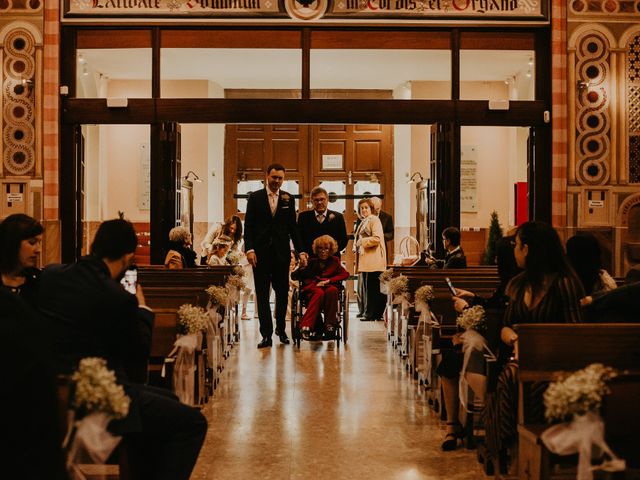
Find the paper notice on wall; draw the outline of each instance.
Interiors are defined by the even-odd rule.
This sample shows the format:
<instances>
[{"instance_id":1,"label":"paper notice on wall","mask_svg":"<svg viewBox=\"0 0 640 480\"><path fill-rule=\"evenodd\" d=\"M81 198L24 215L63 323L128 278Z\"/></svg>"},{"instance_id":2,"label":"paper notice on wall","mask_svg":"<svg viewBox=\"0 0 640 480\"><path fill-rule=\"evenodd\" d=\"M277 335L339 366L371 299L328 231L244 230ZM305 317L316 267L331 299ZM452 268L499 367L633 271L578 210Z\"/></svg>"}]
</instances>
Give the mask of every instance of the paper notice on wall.
<instances>
[{"instance_id":1,"label":"paper notice on wall","mask_svg":"<svg viewBox=\"0 0 640 480\"><path fill-rule=\"evenodd\" d=\"M461 161L460 184L460 208L461 212L474 213L478 211L477 198L477 169L478 147L474 145L463 145L461 148Z\"/></svg>"},{"instance_id":2,"label":"paper notice on wall","mask_svg":"<svg viewBox=\"0 0 640 480\"><path fill-rule=\"evenodd\" d=\"M322 170L339 170L343 169L343 156L338 154L332 155L322 154Z\"/></svg>"},{"instance_id":3,"label":"paper notice on wall","mask_svg":"<svg viewBox=\"0 0 640 480\"><path fill-rule=\"evenodd\" d=\"M149 144L142 144L140 147L140 158L138 200L138 208L141 210L150 210L150 194L151 190L150 185L150 151Z\"/></svg>"}]
</instances>

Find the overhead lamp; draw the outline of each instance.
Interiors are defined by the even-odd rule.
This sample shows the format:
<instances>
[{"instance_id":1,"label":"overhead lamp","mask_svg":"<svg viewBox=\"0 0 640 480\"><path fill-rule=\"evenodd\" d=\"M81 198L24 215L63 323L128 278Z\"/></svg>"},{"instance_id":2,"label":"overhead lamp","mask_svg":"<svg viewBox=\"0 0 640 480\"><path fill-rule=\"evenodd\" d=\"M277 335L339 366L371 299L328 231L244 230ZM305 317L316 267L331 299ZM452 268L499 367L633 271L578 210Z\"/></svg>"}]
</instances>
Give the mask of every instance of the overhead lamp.
<instances>
[{"instance_id":1,"label":"overhead lamp","mask_svg":"<svg viewBox=\"0 0 640 480\"><path fill-rule=\"evenodd\" d=\"M407 182L407 184L410 184L415 183L415 177L418 176L419 178L418 182L422 182L424 179L420 172L418 171L417 171L413 173L410 178Z\"/></svg>"},{"instance_id":2,"label":"overhead lamp","mask_svg":"<svg viewBox=\"0 0 640 480\"><path fill-rule=\"evenodd\" d=\"M190 175L193 175L193 182L196 182L201 183L202 181L196 173L190 170L183 178L187 181L190 181L189 178Z\"/></svg>"}]
</instances>

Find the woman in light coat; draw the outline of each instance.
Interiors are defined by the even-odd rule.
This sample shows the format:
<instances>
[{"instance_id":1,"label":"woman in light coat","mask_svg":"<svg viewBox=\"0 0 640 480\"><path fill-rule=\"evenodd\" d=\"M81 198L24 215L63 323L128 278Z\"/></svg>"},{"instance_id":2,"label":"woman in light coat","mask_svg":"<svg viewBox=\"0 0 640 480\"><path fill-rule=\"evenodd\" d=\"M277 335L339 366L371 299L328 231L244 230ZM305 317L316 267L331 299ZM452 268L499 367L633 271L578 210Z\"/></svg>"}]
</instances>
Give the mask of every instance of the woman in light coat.
<instances>
[{"instance_id":1,"label":"woman in light coat","mask_svg":"<svg viewBox=\"0 0 640 480\"><path fill-rule=\"evenodd\" d=\"M370 199L361 199L358 204L358 209L361 221L355 232L354 242L356 254L356 273L362 273L363 283L363 291L365 292L363 321L379 320L383 317L386 301L386 296L380 292L379 276L386 268L386 249L382 225L379 219L374 213L374 205Z\"/></svg>"}]
</instances>

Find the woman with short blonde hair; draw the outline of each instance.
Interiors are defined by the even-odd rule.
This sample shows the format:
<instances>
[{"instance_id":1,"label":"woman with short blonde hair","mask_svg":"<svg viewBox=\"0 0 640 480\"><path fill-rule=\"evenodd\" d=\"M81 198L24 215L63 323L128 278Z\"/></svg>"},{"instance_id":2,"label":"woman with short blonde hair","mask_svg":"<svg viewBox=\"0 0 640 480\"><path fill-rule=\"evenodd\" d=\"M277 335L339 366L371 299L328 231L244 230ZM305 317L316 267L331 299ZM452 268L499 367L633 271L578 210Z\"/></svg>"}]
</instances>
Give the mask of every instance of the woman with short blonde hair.
<instances>
[{"instance_id":1,"label":"woman with short blonde hair","mask_svg":"<svg viewBox=\"0 0 640 480\"><path fill-rule=\"evenodd\" d=\"M335 255L338 249L337 242L330 235L324 235L315 239L312 245L312 249L316 256L309 259L306 267L302 267L292 273L290 278L301 281L301 291L307 301L307 307L300 324L302 337L308 340L320 339L324 333L324 339L334 339L338 320L338 307L341 282L349 277L349 274ZM324 312L324 330L319 320Z\"/></svg>"},{"instance_id":2,"label":"woman with short blonde hair","mask_svg":"<svg viewBox=\"0 0 640 480\"><path fill-rule=\"evenodd\" d=\"M337 243L335 239L329 235L323 235L316 238L313 242L312 246L312 250L315 255L318 255L318 250L323 247L329 247L330 249L329 254L333 256L337 253L338 249Z\"/></svg>"}]
</instances>

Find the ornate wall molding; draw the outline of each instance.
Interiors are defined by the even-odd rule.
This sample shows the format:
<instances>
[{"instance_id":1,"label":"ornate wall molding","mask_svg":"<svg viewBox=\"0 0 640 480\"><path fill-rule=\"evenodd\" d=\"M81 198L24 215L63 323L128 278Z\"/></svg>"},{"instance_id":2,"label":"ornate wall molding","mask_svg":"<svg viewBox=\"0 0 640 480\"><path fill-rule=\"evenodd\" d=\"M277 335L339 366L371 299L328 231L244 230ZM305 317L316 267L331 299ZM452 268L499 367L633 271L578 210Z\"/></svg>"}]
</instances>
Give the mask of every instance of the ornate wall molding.
<instances>
[{"instance_id":1,"label":"ornate wall molding","mask_svg":"<svg viewBox=\"0 0 640 480\"><path fill-rule=\"evenodd\" d=\"M640 3L636 0L605 0L601 1L585 0L568 0L569 16L571 20L600 18L618 19L622 18L631 21L635 18L640 18Z\"/></svg>"},{"instance_id":2,"label":"ornate wall molding","mask_svg":"<svg viewBox=\"0 0 640 480\"><path fill-rule=\"evenodd\" d=\"M611 167L610 163L611 147L611 115L610 111L611 97L611 75L610 54L613 36L607 30L593 24L593 27L585 26L571 36L570 46L575 40L575 50L574 77L576 82L575 99L575 175L577 183L587 185L606 185L609 179Z\"/></svg>"},{"instance_id":3,"label":"ornate wall molding","mask_svg":"<svg viewBox=\"0 0 640 480\"><path fill-rule=\"evenodd\" d=\"M0 2L0 13L4 14L7 13L17 13L21 14L28 13L37 13L41 12L44 6L44 0L4 0Z\"/></svg>"},{"instance_id":4,"label":"ornate wall molding","mask_svg":"<svg viewBox=\"0 0 640 480\"><path fill-rule=\"evenodd\" d=\"M33 176L36 172L36 163L39 157L36 147L37 143L37 125L36 80L39 69L36 49L42 45L42 36L31 24L24 22L12 22L0 30L0 39L2 63L2 140L3 144L2 159L3 175L8 176Z\"/></svg>"},{"instance_id":5,"label":"ornate wall molding","mask_svg":"<svg viewBox=\"0 0 640 480\"><path fill-rule=\"evenodd\" d=\"M628 179L630 183L640 183L640 27L635 27L626 31L621 38L621 45L625 50L625 61L624 70L625 74L624 83L626 95L625 111L626 115L627 159L628 157Z\"/></svg>"}]
</instances>

